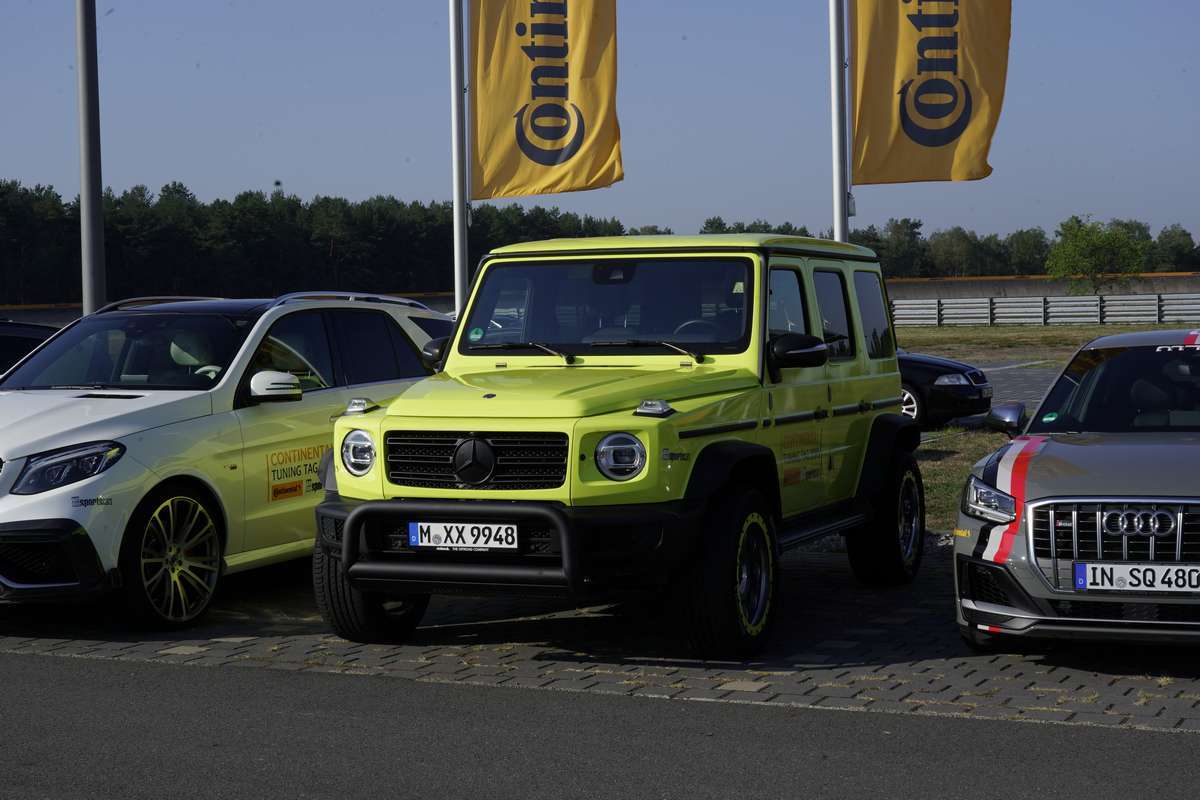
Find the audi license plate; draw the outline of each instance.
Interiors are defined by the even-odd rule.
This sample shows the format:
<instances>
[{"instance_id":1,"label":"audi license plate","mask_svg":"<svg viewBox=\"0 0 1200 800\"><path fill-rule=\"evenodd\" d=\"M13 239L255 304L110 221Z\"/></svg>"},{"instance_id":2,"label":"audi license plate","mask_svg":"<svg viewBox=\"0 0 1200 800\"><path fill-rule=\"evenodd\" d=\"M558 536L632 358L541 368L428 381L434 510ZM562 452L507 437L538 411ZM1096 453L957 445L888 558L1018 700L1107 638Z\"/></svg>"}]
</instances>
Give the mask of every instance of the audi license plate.
<instances>
[{"instance_id":1,"label":"audi license plate","mask_svg":"<svg viewBox=\"0 0 1200 800\"><path fill-rule=\"evenodd\" d=\"M410 548L428 548L450 551L470 551L483 552L493 550L516 550L518 546L517 525L496 523L416 522L408 522L408 542Z\"/></svg>"},{"instance_id":2,"label":"audi license plate","mask_svg":"<svg viewBox=\"0 0 1200 800\"><path fill-rule=\"evenodd\" d=\"M1161 564L1091 563L1075 562L1074 567L1074 588L1078 591L1102 590L1109 591L1200 593L1200 564Z\"/></svg>"}]
</instances>

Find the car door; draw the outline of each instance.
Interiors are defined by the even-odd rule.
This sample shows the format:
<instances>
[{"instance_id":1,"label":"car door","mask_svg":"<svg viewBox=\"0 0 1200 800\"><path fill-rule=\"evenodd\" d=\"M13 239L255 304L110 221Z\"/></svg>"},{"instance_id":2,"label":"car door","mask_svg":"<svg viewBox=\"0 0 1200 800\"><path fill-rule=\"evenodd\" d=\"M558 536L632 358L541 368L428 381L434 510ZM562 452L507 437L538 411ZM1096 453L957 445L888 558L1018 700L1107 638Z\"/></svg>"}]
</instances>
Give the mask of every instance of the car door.
<instances>
[{"instance_id":1,"label":"car door","mask_svg":"<svg viewBox=\"0 0 1200 800\"><path fill-rule=\"evenodd\" d=\"M240 382L235 413L241 426L244 443L245 539L245 550L290 546L314 538L313 509L323 495L319 472L320 459L332 445L332 417L344 410L349 394L335 371L334 354L325 310L300 310L277 319L262 338ZM301 378L302 400L289 402L255 403L250 400L248 389L251 375L264 370L287 372Z\"/></svg>"},{"instance_id":2,"label":"car door","mask_svg":"<svg viewBox=\"0 0 1200 800\"><path fill-rule=\"evenodd\" d=\"M763 432L768 444L775 453L778 466L783 514L789 516L818 508L826 502L826 476L821 453L821 436L828 405L825 383L825 371L823 367L782 369L777 372L778 382L768 377L768 412L772 425ZM768 303L768 340L787 333L812 333L801 263L775 260L770 268Z\"/></svg>"},{"instance_id":3,"label":"car door","mask_svg":"<svg viewBox=\"0 0 1200 800\"><path fill-rule=\"evenodd\" d=\"M858 470L869 431L862 429L869 420L864 412L865 390L863 370L864 354L859 340L852 307L850 291L841 262L811 260L812 280L816 308L819 314L820 332L829 350L829 359L824 369L830 408L822 433L822 442L828 486L828 501L832 503L851 498L855 493Z\"/></svg>"}]
</instances>

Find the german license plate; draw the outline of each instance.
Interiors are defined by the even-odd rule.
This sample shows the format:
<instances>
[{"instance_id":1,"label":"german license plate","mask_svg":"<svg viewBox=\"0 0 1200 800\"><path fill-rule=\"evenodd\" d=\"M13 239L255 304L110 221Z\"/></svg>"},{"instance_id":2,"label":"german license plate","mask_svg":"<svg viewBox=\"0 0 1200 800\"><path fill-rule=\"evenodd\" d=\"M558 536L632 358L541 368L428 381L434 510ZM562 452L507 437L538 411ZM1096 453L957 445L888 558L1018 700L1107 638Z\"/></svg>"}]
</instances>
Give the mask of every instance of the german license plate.
<instances>
[{"instance_id":1,"label":"german license plate","mask_svg":"<svg viewBox=\"0 0 1200 800\"><path fill-rule=\"evenodd\" d=\"M451 551L467 551L516 550L518 546L517 525L497 523L408 522L408 541L410 548L427 548Z\"/></svg>"},{"instance_id":2,"label":"german license plate","mask_svg":"<svg viewBox=\"0 0 1200 800\"><path fill-rule=\"evenodd\" d=\"M1075 562L1074 567L1074 588L1078 591L1089 591L1093 590L1110 591L1200 593L1200 564L1163 564L1093 563Z\"/></svg>"}]
</instances>

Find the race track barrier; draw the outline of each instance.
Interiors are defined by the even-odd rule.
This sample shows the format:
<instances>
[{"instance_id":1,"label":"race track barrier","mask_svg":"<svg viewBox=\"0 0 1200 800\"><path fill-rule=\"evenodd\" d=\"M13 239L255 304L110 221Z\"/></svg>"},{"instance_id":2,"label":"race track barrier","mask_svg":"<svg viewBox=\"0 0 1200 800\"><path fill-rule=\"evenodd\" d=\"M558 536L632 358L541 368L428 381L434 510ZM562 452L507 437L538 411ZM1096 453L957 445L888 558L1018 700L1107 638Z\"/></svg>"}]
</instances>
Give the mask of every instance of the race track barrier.
<instances>
[{"instance_id":1,"label":"race track barrier","mask_svg":"<svg viewBox=\"0 0 1200 800\"><path fill-rule=\"evenodd\" d=\"M1017 325L1066 325L1200 323L1200 294L1133 294L1129 295L914 299L902 299L891 302L896 326Z\"/></svg>"}]
</instances>

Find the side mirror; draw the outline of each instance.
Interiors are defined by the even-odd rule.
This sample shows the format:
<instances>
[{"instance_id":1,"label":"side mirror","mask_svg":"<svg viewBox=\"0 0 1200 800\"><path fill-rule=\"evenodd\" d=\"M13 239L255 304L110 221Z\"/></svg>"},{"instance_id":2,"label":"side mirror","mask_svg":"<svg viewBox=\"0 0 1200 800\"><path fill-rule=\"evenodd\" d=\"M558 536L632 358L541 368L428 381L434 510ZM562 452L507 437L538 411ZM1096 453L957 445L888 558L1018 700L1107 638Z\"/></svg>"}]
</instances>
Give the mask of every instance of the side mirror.
<instances>
[{"instance_id":1,"label":"side mirror","mask_svg":"<svg viewBox=\"0 0 1200 800\"><path fill-rule=\"evenodd\" d=\"M302 400L302 391L299 378L292 374L268 370L256 373L251 377L249 395L251 403L285 402Z\"/></svg>"},{"instance_id":2,"label":"side mirror","mask_svg":"<svg viewBox=\"0 0 1200 800\"><path fill-rule=\"evenodd\" d=\"M446 347L450 340L450 337L440 337L429 340L421 349L421 360L428 367L432 369L437 369L444 358Z\"/></svg>"},{"instance_id":3,"label":"side mirror","mask_svg":"<svg viewBox=\"0 0 1200 800\"><path fill-rule=\"evenodd\" d=\"M993 406L985 418L985 426L993 430L1004 433L1011 437L1020 433L1024 428L1027 421L1024 403L1012 402Z\"/></svg>"},{"instance_id":4,"label":"side mirror","mask_svg":"<svg viewBox=\"0 0 1200 800\"><path fill-rule=\"evenodd\" d=\"M828 360L828 350L826 344L821 338L806 334L786 333L771 341L770 346L771 365L775 368L803 368L824 366Z\"/></svg>"}]
</instances>

